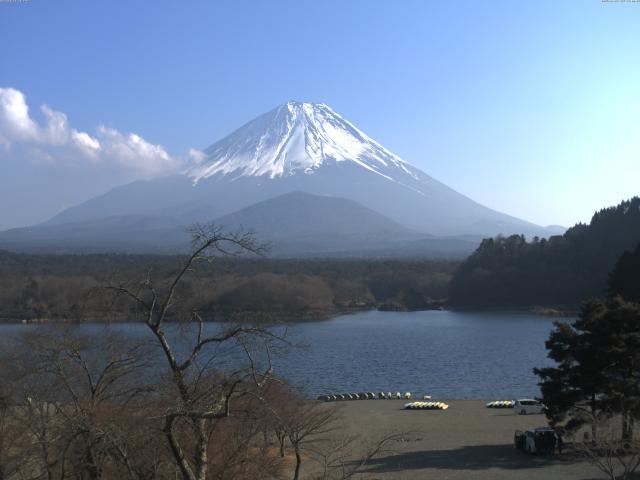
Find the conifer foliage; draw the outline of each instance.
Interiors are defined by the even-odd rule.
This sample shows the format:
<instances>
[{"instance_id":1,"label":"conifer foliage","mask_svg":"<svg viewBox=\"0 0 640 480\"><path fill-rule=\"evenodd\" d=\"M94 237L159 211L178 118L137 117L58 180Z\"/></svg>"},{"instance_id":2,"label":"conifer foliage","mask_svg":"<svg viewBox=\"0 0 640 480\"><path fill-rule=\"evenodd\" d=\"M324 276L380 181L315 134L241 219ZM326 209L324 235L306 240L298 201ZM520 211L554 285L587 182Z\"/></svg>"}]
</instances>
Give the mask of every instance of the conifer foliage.
<instances>
[{"instance_id":1,"label":"conifer foliage","mask_svg":"<svg viewBox=\"0 0 640 480\"><path fill-rule=\"evenodd\" d=\"M572 324L557 322L547 342L548 356L556 362L556 367L533 369L539 377L543 398L551 424L569 431L575 431L583 425L591 426L593 439L597 439L597 426L604 418L620 418L620 438L626 442L633 438L634 424L640 417L640 304L627 302L618 297L609 301L595 300L584 303L579 316Z\"/></svg>"},{"instance_id":2,"label":"conifer foliage","mask_svg":"<svg viewBox=\"0 0 640 480\"><path fill-rule=\"evenodd\" d=\"M640 260L640 253L636 248L640 241L640 197L635 197L616 206L597 211L588 225L578 224L568 230L564 235L553 236L548 239L534 237L531 241L520 235L485 239L478 248L456 271L450 287L450 300L454 305L469 307L529 307L537 305L576 307L586 298L605 296L608 275L624 251L636 249L636 254L627 254L622 266L614 271L615 281L635 275L636 284L632 291L634 298L640 298L640 281L638 277ZM635 257L635 265L629 261L631 257ZM627 292L619 292L627 297Z\"/></svg>"}]
</instances>

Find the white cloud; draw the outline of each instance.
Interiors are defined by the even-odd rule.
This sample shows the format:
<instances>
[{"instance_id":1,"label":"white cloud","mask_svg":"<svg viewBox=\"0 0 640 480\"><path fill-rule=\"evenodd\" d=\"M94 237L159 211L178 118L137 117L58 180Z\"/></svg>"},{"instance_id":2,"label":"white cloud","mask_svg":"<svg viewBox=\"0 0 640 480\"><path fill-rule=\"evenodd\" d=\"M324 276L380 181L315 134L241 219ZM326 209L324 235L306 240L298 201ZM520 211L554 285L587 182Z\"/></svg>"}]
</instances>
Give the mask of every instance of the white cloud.
<instances>
[{"instance_id":1,"label":"white cloud","mask_svg":"<svg viewBox=\"0 0 640 480\"><path fill-rule=\"evenodd\" d=\"M179 162L170 156L162 146L149 143L145 139L134 133L123 134L115 129L103 126L98 127L98 136L102 141L102 148L105 157L109 158L126 168L139 169L151 173L166 171L172 170L177 167Z\"/></svg>"},{"instance_id":2,"label":"white cloud","mask_svg":"<svg viewBox=\"0 0 640 480\"><path fill-rule=\"evenodd\" d=\"M71 140L75 145L79 149L83 151L87 156L93 160L97 159L100 152L102 148L100 143L97 139L92 137L84 132L80 132L72 128L71 133Z\"/></svg>"},{"instance_id":3,"label":"white cloud","mask_svg":"<svg viewBox=\"0 0 640 480\"><path fill-rule=\"evenodd\" d=\"M29 115L29 110L23 94L19 91L12 88L0 88L0 141L7 149L10 145L12 140L18 140L22 141L35 140L37 137L38 128Z\"/></svg>"},{"instance_id":4,"label":"white cloud","mask_svg":"<svg viewBox=\"0 0 640 480\"><path fill-rule=\"evenodd\" d=\"M39 129L39 133L40 143L54 145L58 146L66 144L69 140L69 129L67 117L64 113L52 110L51 108L46 105L42 105L41 110L46 119L46 126Z\"/></svg>"},{"instance_id":5,"label":"white cloud","mask_svg":"<svg viewBox=\"0 0 640 480\"><path fill-rule=\"evenodd\" d=\"M206 159L207 155L202 151L197 149L191 148L188 152L188 157L189 161L195 164L199 164L201 163Z\"/></svg>"},{"instance_id":6,"label":"white cloud","mask_svg":"<svg viewBox=\"0 0 640 480\"><path fill-rule=\"evenodd\" d=\"M101 165L111 169L116 168L148 175L157 175L178 170L183 164L183 159L174 158L161 146L149 142L136 133L123 133L111 127L99 126L94 136L70 127L66 114L52 109L45 104L41 108L44 121L41 125L31 117L25 95L18 90L11 88L0 88L0 160L15 150L14 146L26 150L39 152L39 159L47 159L48 164L75 164ZM187 157L191 161L196 161L202 152L191 149ZM33 158L26 154L25 158Z\"/></svg>"}]
</instances>

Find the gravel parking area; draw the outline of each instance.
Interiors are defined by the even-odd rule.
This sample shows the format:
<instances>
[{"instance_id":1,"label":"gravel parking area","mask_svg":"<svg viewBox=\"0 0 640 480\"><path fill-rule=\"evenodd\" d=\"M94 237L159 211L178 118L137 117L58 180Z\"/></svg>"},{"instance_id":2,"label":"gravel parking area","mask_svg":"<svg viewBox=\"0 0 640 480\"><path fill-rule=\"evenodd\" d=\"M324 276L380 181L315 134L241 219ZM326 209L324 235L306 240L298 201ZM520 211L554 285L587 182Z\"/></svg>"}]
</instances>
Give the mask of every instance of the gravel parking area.
<instances>
[{"instance_id":1,"label":"gravel parking area","mask_svg":"<svg viewBox=\"0 0 640 480\"><path fill-rule=\"evenodd\" d=\"M483 479L528 480L545 479L588 480L605 478L596 468L576 457L567 443L562 455L540 456L524 454L513 447L513 431L546 426L545 415L516 415L512 409L486 409L484 401L460 400L445 401L451 406L446 411L403 410L404 401L394 400L371 400L365 401L339 402L339 407L344 417L344 427L349 434L358 433L373 440L391 431L411 432L404 440L393 445L393 452L371 461L365 478L393 479Z\"/></svg>"}]
</instances>

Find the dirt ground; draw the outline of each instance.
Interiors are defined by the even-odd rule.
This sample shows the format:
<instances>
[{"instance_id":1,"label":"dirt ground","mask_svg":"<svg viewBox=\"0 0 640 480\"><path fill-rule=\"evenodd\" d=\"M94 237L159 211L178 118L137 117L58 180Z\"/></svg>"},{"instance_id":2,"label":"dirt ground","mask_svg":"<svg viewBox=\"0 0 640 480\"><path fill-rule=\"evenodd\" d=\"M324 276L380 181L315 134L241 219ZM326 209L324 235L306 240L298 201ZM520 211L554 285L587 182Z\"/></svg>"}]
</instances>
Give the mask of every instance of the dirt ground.
<instances>
[{"instance_id":1,"label":"dirt ground","mask_svg":"<svg viewBox=\"0 0 640 480\"><path fill-rule=\"evenodd\" d=\"M513 445L514 430L546 426L546 418L542 415L517 415L510 409L486 409L484 401L446 401L451 407L445 411L403 410L404 401L392 400L371 400L367 401L338 402L346 432L357 433L373 440L391 431L411 431L404 441L394 443L393 452L371 461L365 479L433 479L534 480L541 479L588 480L605 478L602 473L588 463L577 458L572 452L568 440L562 455L543 456L527 455L515 449Z\"/></svg>"}]
</instances>

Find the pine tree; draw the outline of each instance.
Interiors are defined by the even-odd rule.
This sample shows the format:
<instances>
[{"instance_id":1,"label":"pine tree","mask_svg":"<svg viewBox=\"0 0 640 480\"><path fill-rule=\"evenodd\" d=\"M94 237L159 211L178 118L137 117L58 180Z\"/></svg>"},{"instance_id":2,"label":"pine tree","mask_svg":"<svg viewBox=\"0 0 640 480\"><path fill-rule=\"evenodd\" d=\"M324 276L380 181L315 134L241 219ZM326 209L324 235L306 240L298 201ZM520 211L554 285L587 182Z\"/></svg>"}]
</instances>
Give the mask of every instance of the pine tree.
<instances>
[{"instance_id":1,"label":"pine tree","mask_svg":"<svg viewBox=\"0 0 640 480\"><path fill-rule=\"evenodd\" d=\"M549 420L553 426L562 425L568 431L576 430L586 423L592 423L592 437L596 437L595 423L591 422L604 408L602 400L607 388L603 371L605 366L602 358L598 353L598 340L592 331L597 320L607 308L601 301L590 301L583 305L578 319L572 324L556 322L555 327L545 345L548 350L548 357L556 362L556 367L534 369L534 373L541 378L540 385Z\"/></svg>"},{"instance_id":2,"label":"pine tree","mask_svg":"<svg viewBox=\"0 0 640 480\"><path fill-rule=\"evenodd\" d=\"M640 304L624 302L620 297L607 302L596 300L586 302L582 307L579 317L571 324L557 322L546 344L548 356L556 362L557 366L533 370L541 379L540 385L549 420L553 426L563 425L566 430L573 431L585 424L591 424L593 439L597 437L596 427L598 418L617 415L622 419L622 439L632 439L635 419L640 418Z\"/></svg>"},{"instance_id":3,"label":"pine tree","mask_svg":"<svg viewBox=\"0 0 640 480\"><path fill-rule=\"evenodd\" d=\"M635 419L640 418L640 304L625 302L618 296L608 303L608 307L599 320L599 349L598 354L606 365L603 371L606 378L607 392L604 400L607 410L613 413L619 414L622 422L621 428L623 441L630 441L633 437Z\"/></svg>"},{"instance_id":4,"label":"pine tree","mask_svg":"<svg viewBox=\"0 0 640 480\"><path fill-rule=\"evenodd\" d=\"M610 297L621 296L627 301L640 302L640 245L639 243L634 252L629 251L625 251L618 260L613 270L609 275L608 284L608 293Z\"/></svg>"}]
</instances>

